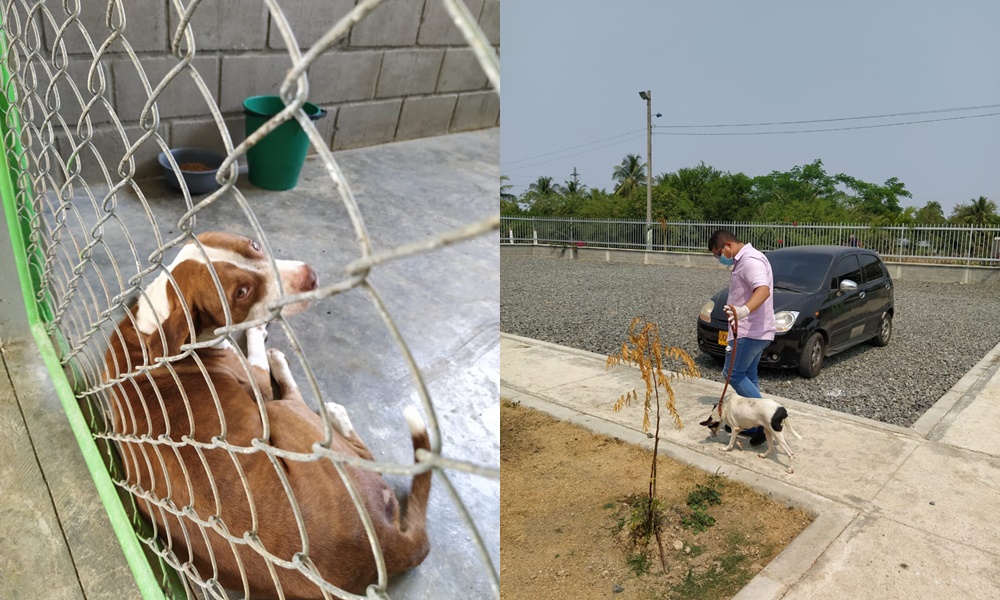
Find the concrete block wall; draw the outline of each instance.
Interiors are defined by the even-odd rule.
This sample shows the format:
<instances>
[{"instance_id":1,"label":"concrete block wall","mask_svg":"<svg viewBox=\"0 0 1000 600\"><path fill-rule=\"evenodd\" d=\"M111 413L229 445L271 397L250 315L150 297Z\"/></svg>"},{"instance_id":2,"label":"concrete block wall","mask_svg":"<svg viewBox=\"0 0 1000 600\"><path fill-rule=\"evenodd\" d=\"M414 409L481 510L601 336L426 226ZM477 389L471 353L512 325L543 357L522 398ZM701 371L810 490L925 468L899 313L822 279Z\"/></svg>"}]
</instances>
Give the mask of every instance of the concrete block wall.
<instances>
[{"instance_id":1,"label":"concrete block wall","mask_svg":"<svg viewBox=\"0 0 1000 600\"><path fill-rule=\"evenodd\" d=\"M315 123L331 149L338 150L498 126L501 102L440 0L386 0L309 68L309 101L328 110L328 116ZM156 157L162 148L155 136L140 142L143 109L148 123L153 117L148 95L179 63L170 52L171 39L180 19L171 0L131 0L125 3L124 35L115 40L112 30L123 22L115 12L108 27L105 0L81 0L80 25L63 26L69 19L61 2L47 1L47 12L34 15L47 54L60 38L67 48L65 76L55 77L60 99L59 111L72 137L59 135L58 148L63 161L69 160L81 136L89 136L113 175L127 150L132 149L138 179L160 175ZM156 103L159 137L169 147L199 146L223 151L224 145L201 89L206 89L218 106L235 145L245 137L241 102L250 95L275 94L292 64L284 37L263 3L256 0L215 0L201 3L191 21L196 54L191 64L166 86ZM280 3L302 53L354 6L357 0L284 0ZM499 0L463 0L499 52ZM103 180L93 150L84 149L79 164L88 183ZM108 42L108 50L99 65L92 70L93 50ZM81 106L89 103L90 127L80 127ZM115 114L126 134L119 134Z\"/></svg>"}]
</instances>

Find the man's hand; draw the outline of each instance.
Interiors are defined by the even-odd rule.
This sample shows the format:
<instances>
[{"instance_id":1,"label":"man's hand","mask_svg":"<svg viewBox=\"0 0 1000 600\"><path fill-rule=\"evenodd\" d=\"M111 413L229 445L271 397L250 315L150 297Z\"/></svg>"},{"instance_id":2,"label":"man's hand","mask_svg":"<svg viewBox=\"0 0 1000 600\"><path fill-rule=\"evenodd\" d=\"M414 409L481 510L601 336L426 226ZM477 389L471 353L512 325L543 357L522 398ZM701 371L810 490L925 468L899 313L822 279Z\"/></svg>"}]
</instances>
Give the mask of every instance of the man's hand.
<instances>
[{"instance_id":1,"label":"man's hand","mask_svg":"<svg viewBox=\"0 0 1000 600\"><path fill-rule=\"evenodd\" d=\"M724 309L727 315L730 325L737 321L745 319L749 315L750 311L746 305L735 307L735 315L730 305L725 305Z\"/></svg>"}]
</instances>

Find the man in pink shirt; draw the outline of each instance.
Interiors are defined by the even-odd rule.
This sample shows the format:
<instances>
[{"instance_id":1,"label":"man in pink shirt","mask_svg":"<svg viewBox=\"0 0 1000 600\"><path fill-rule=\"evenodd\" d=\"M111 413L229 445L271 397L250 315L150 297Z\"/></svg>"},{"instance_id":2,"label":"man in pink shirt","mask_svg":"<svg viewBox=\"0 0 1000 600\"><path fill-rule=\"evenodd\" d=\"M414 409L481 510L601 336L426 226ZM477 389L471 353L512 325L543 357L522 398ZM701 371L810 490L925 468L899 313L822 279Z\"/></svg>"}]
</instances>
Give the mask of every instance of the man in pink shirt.
<instances>
[{"instance_id":1,"label":"man in pink shirt","mask_svg":"<svg viewBox=\"0 0 1000 600\"><path fill-rule=\"evenodd\" d=\"M733 365L730 384L738 394L745 397L761 398L757 370L763 352L775 338L775 320L773 306L773 280L771 267L765 255L748 244L740 242L731 231L720 229L713 233L708 244L709 251L724 265L733 267L726 311L730 323L729 340L723 372L728 373L731 360ZM732 326L738 320L738 340L734 357ZM735 313L730 307L735 307Z\"/></svg>"}]
</instances>

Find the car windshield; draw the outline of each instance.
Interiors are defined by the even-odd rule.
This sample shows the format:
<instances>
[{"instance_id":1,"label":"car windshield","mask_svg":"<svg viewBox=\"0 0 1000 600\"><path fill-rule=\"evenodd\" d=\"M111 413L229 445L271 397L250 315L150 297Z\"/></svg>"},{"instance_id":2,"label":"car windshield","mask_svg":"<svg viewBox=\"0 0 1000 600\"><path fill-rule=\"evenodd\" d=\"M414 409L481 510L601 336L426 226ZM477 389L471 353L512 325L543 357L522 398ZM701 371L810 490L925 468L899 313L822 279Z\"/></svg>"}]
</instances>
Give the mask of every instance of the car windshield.
<instances>
[{"instance_id":1,"label":"car windshield","mask_svg":"<svg viewBox=\"0 0 1000 600\"><path fill-rule=\"evenodd\" d=\"M815 291L826 285L825 277L832 260L832 256L819 254L791 252L768 253L767 257L772 269L774 287L806 292Z\"/></svg>"}]
</instances>

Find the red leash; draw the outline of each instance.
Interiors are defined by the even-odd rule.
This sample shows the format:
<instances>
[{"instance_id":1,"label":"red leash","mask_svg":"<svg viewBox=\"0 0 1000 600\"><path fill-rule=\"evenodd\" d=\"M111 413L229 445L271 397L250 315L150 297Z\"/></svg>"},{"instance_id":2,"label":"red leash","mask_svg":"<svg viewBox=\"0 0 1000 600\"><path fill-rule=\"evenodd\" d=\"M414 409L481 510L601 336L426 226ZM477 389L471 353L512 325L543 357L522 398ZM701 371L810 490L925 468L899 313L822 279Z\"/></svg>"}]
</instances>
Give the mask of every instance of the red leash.
<instances>
[{"instance_id":1,"label":"red leash","mask_svg":"<svg viewBox=\"0 0 1000 600\"><path fill-rule=\"evenodd\" d=\"M721 420L722 412L722 407L733 369L734 361L738 340L738 318L736 312L736 307L733 305L728 305L732 312L734 318L732 323L733 335L733 349L730 355L730 363L729 368L720 400L718 404L718 413Z\"/></svg>"}]
</instances>

